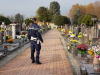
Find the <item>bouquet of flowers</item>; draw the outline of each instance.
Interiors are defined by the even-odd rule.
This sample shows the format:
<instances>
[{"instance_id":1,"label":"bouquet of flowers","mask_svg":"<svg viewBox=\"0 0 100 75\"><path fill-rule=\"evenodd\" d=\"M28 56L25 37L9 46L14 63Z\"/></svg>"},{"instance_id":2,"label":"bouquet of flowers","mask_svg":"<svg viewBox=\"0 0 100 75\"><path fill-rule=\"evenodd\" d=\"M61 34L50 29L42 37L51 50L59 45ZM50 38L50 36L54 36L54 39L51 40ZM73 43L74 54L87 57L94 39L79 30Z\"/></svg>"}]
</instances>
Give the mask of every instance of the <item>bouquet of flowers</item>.
<instances>
[{"instance_id":1,"label":"bouquet of flowers","mask_svg":"<svg viewBox=\"0 0 100 75\"><path fill-rule=\"evenodd\" d=\"M65 34L68 32L64 31Z\"/></svg>"},{"instance_id":2,"label":"bouquet of flowers","mask_svg":"<svg viewBox=\"0 0 100 75\"><path fill-rule=\"evenodd\" d=\"M71 38L75 38L75 34L71 34L70 38L71 36Z\"/></svg>"},{"instance_id":3,"label":"bouquet of flowers","mask_svg":"<svg viewBox=\"0 0 100 75\"><path fill-rule=\"evenodd\" d=\"M100 61L100 47L99 46L95 47L97 46L91 46L93 47L89 49L88 54L92 56L96 56L94 57L99 58Z\"/></svg>"},{"instance_id":4,"label":"bouquet of flowers","mask_svg":"<svg viewBox=\"0 0 100 75\"><path fill-rule=\"evenodd\" d=\"M88 40L87 43L90 44L91 40Z\"/></svg>"},{"instance_id":5,"label":"bouquet of flowers","mask_svg":"<svg viewBox=\"0 0 100 75\"><path fill-rule=\"evenodd\" d=\"M25 38L25 35L21 35L22 38Z\"/></svg>"},{"instance_id":6,"label":"bouquet of flowers","mask_svg":"<svg viewBox=\"0 0 100 75\"><path fill-rule=\"evenodd\" d=\"M15 41L12 39L8 39L7 42L9 43L13 43Z\"/></svg>"},{"instance_id":7,"label":"bouquet of flowers","mask_svg":"<svg viewBox=\"0 0 100 75\"><path fill-rule=\"evenodd\" d=\"M80 32L78 36L78 38L81 38L82 37L82 33Z\"/></svg>"},{"instance_id":8,"label":"bouquet of flowers","mask_svg":"<svg viewBox=\"0 0 100 75\"><path fill-rule=\"evenodd\" d=\"M72 31L69 31L69 34L72 34Z\"/></svg>"},{"instance_id":9,"label":"bouquet of flowers","mask_svg":"<svg viewBox=\"0 0 100 75\"><path fill-rule=\"evenodd\" d=\"M82 36L83 35L78 35L78 38L81 38Z\"/></svg>"},{"instance_id":10,"label":"bouquet of flowers","mask_svg":"<svg viewBox=\"0 0 100 75\"><path fill-rule=\"evenodd\" d=\"M87 50L88 48L89 47L84 44L81 44L77 46L78 52L79 53L88 53L86 52Z\"/></svg>"},{"instance_id":11,"label":"bouquet of flowers","mask_svg":"<svg viewBox=\"0 0 100 75\"><path fill-rule=\"evenodd\" d=\"M73 43L76 44L77 40L73 40Z\"/></svg>"},{"instance_id":12,"label":"bouquet of flowers","mask_svg":"<svg viewBox=\"0 0 100 75\"><path fill-rule=\"evenodd\" d=\"M17 35L17 39L20 40L21 38L20 34L18 37Z\"/></svg>"},{"instance_id":13,"label":"bouquet of flowers","mask_svg":"<svg viewBox=\"0 0 100 75\"><path fill-rule=\"evenodd\" d=\"M3 32L6 30L2 28L0 31Z\"/></svg>"},{"instance_id":14,"label":"bouquet of flowers","mask_svg":"<svg viewBox=\"0 0 100 75\"><path fill-rule=\"evenodd\" d=\"M12 36L6 35L6 40L11 39L11 37Z\"/></svg>"},{"instance_id":15,"label":"bouquet of flowers","mask_svg":"<svg viewBox=\"0 0 100 75\"><path fill-rule=\"evenodd\" d=\"M7 45L2 46L5 48L7 48Z\"/></svg>"}]
</instances>

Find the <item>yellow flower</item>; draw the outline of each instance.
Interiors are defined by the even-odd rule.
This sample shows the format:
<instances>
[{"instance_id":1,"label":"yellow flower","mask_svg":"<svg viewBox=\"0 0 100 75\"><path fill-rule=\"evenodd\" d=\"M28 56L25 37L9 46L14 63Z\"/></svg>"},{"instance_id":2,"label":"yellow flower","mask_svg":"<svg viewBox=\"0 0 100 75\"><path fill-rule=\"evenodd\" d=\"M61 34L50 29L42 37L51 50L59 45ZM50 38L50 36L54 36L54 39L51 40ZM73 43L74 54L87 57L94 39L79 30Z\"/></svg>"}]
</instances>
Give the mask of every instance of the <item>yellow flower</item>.
<instances>
[{"instance_id":1,"label":"yellow flower","mask_svg":"<svg viewBox=\"0 0 100 75\"><path fill-rule=\"evenodd\" d=\"M73 43L76 43L77 41L78 40L73 40Z\"/></svg>"},{"instance_id":2,"label":"yellow flower","mask_svg":"<svg viewBox=\"0 0 100 75\"><path fill-rule=\"evenodd\" d=\"M81 38L83 36L79 35L78 38Z\"/></svg>"},{"instance_id":3,"label":"yellow flower","mask_svg":"<svg viewBox=\"0 0 100 75\"><path fill-rule=\"evenodd\" d=\"M69 33L71 32L73 31L69 31Z\"/></svg>"},{"instance_id":4,"label":"yellow flower","mask_svg":"<svg viewBox=\"0 0 100 75\"><path fill-rule=\"evenodd\" d=\"M0 31L4 32L5 30L6 29L1 29Z\"/></svg>"},{"instance_id":5,"label":"yellow flower","mask_svg":"<svg viewBox=\"0 0 100 75\"><path fill-rule=\"evenodd\" d=\"M75 34L70 34L73 35L75 36Z\"/></svg>"},{"instance_id":6,"label":"yellow flower","mask_svg":"<svg viewBox=\"0 0 100 75\"><path fill-rule=\"evenodd\" d=\"M81 44L81 42L77 42L80 44Z\"/></svg>"},{"instance_id":7,"label":"yellow flower","mask_svg":"<svg viewBox=\"0 0 100 75\"><path fill-rule=\"evenodd\" d=\"M93 53L90 51L87 52L91 55Z\"/></svg>"},{"instance_id":8,"label":"yellow flower","mask_svg":"<svg viewBox=\"0 0 100 75\"><path fill-rule=\"evenodd\" d=\"M11 29L8 30L11 31Z\"/></svg>"}]
</instances>

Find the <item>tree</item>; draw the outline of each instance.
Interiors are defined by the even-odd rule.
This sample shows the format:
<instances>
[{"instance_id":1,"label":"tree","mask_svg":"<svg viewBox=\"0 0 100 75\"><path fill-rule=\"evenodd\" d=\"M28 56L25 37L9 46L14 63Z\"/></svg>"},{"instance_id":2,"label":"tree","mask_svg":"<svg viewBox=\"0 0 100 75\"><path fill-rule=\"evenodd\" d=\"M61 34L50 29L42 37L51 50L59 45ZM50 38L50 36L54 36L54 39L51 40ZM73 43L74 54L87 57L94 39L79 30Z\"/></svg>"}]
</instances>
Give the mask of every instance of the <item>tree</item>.
<instances>
[{"instance_id":1,"label":"tree","mask_svg":"<svg viewBox=\"0 0 100 75\"><path fill-rule=\"evenodd\" d=\"M2 16L0 16L0 24L1 26L2 22L5 22L6 25L10 24L10 20L6 17Z\"/></svg>"},{"instance_id":2,"label":"tree","mask_svg":"<svg viewBox=\"0 0 100 75\"><path fill-rule=\"evenodd\" d=\"M26 19L25 20L25 24L28 25L31 23L32 23L32 18L28 18Z\"/></svg>"},{"instance_id":3,"label":"tree","mask_svg":"<svg viewBox=\"0 0 100 75\"><path fill-rule=\"evenodd\" d=\"M81 23L85 23L86 25L91 26L93 25L93 21L90 19L96 17L96 16L89 14L88 14L83 17L85 18L83 18Z\"/></svg>"},{"instance_id":4,"label":"tree","mask_svg":"<svg viewBox=\"0 0 100 75\"><path fill-rule=\"evenodd\" d=\"M90 4L86 6L86 12L87 14L90 13L94 14L94 7L92 3L90 3Z\"/></svg>"},{"instance_id":5,"label":"tree","mask_svg":"<svg viewBox=\"0 0 100 75\"><path fill-rule=\"evenodd\" d=\"M77 3L76 5L72 5L72 7L69 12L69 16L71 19L75 19L74 16L77 8L78 9L79 8L79 4Z\"/></svg>"},{"instance_id":6,"label":"tree","mask_svg":"<svg viewBox=\"0 0 100 75\"><path fill-rule=\"evenodd\" d=\"M94 14L98 17L96 18L100 19L100 1L95 1L97 2L93 3L95 13L94 11Z\"/></svg>"},{"instance_id":7,"label":"tree","mask_svg":"<svg viewBox=\"0 0 100 75\"><path fill-rule=\"evenodd\" d=\"M24 20L24 16L23 15L19 15L21 14L19 13L15 15L15 22L22 23Z\"/></svg>"},{"instance_id":8,"label":"tree","mask_svg":"<svg viewBox=\"0 0 100 75\"><path fill-rule=\"evenodd\" d=\"M77 24L78 24L78 19L81 15L81 13L80 9L77 9L74 16L75 18L74 23Z\"/></svg>"},{"instance_id":9,"label":"tree","mask_svg":"<svg viewBox=\"0 0 100 75\"><path fill-rule=\"evenodd\" d=\"M83 15L79 17L78 20L78 25L81 25L82 20L84 17L84 15Z\"/></svg>"},{"instance_id":10,"label":"tree","mask_svg":"<svg viewBox=\"0 0 100 75\"><path fill-rule=\"evenodd\" d=\"M50 3L50 9L52 16L52 22L56 16L59 15L60 15L60 6L58 2L54 1Z\"/></svg>"},{"instance_id":11,"label":"tree","mask_svg":"<svg viewBox=\"0 0 100 75\"><path fill-rule=\"evenodd\" d=\"M81 12L82 15L86 15L86 5L80 5L79 8Z\"/></svg>"},{"instance_id":12,"label":"tree","mask_svg":"<svg viewBox=\"0 0 100 75\"><path fill-rule=\"evenodd\" d=\"M21 23L21 31L22 29L22 24L24 21L24 16L23 15L19 15L21 14L19 13L15 15L15 22L20 23Z\"/></svg>"},{"instance_id":13,"label":"tree","mask_svg":"<svg viewBox=\"0 0 100 75\"><path fill-rule=\"evenodd\" d=\"M65 16L59 15L55 17L54 20L54 24L60 26L60 25L69 24L70 22L69 18L68 18Z\"/></svg>"},{"instance_id":14,"label":"tree","mask_svg":"<svg viewBox=\"0 0 100 75\"><path fill-rule=\"evenodd\" d=\"M47 9L49 8L44 7L40 7L37 12L38 18L39 21L44 22L50 22L52 17L52 16L49 10Z\"/></svg>"},{"instance_id":15,"label":"tree","mask_svg":"<svg viewBox=\"0 0 100 75\"><path fill-rule=\"evenodd\" d=\"M10 22L15 22L15 15L10 15L12 16L7 16L8 19L9 17Z\"/></svg>"}]
</instances>

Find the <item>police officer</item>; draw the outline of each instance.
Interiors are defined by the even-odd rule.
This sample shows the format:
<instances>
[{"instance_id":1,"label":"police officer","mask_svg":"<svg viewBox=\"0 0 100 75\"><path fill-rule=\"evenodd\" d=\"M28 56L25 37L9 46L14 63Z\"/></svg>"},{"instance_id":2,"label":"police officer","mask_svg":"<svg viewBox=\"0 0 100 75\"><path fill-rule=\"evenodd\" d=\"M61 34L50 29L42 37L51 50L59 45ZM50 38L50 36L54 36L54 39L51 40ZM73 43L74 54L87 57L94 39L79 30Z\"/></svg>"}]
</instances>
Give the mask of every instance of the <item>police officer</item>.
<instances>
[{"instance_id":1,"label":"police officer","mask_svg":"<svg viewBox=\"0 0 100 75\"><path fill-rule=\"evenodd\" d=\"M36 62L37 64L41 64L41 61L40 63L39 58L41 47L40 40L43 44L43 40L40 33L39 26L37 25L38 21L37 18L33 18L32 20L34 23L33 24L29 26L28 35L28 37L31 43L31 55L32 63L35 63L34 53L36 48Z\"/></svg>"}]
</instances>

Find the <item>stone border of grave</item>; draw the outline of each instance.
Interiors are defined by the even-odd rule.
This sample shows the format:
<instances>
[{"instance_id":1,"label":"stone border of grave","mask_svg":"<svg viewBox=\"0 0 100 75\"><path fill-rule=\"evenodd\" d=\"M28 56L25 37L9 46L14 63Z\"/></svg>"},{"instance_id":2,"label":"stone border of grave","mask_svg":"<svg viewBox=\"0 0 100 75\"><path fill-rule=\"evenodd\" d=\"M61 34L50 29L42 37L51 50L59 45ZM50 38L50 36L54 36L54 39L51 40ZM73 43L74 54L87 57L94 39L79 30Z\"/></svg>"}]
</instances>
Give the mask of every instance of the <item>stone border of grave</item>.
<instances>
[{"instance_id":1,"label":"stone border of grave","mask_svg":"<svg viewBox=\"0 0 100 75\"><path fill-rule=\"evenodd\" d=\"M66 45L66 40L65 42L66 38L65 40L64 37L60 35L60 31L59 33L59 37L63 46L64 51L70 65L72 71L74 75L81 75L80 68L81 67L79 63L73 55L73 54L68 52Z\"/></svg>"},{"instance_id":2,"label":"stone border of grave","mask_svg":"<svg viewBox=\"0 0 100 75\"><path fill-rule=\"evenodd\" d=\"M27 43L27 44L19 48L18 48L10 53L8 53L10 54L4 57L0 58L0 68L1 68L5 65L16 57L21 53L27 49L29 46L30 48L30 43ZM46 33L50 30L47 30L43 32L42 35L43 37L45 34Z\"/></svg>"}]
</instances>

